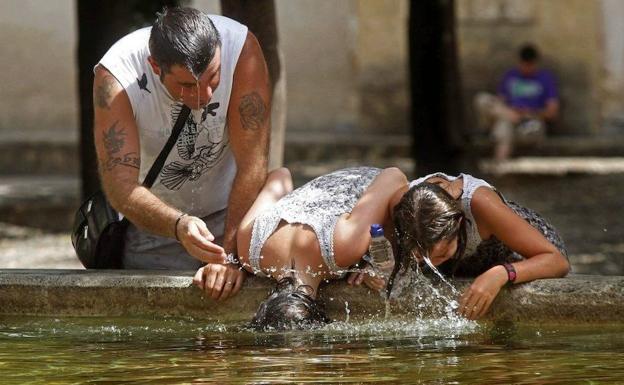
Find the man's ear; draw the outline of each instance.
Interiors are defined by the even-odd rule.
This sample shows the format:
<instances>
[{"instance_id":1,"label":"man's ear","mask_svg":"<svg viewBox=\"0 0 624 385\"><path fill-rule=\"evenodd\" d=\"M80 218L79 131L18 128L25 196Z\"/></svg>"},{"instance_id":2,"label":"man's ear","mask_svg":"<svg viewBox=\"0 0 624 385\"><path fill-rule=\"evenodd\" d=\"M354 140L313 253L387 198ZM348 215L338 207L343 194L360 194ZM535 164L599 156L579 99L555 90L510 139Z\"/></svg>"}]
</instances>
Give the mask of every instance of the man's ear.
<instances>
[{"instance_id":1,"label":"man's ear","mask_svg":"<svg viewBox=\"0 0 624 385\"><path fill-rule=\"evenodd\" d=\"M161 69L153 58L152 56L148 56L148 61L151 66L153 71L156 75L160 77L161 75Z\"/></svg>"}]
</instances>

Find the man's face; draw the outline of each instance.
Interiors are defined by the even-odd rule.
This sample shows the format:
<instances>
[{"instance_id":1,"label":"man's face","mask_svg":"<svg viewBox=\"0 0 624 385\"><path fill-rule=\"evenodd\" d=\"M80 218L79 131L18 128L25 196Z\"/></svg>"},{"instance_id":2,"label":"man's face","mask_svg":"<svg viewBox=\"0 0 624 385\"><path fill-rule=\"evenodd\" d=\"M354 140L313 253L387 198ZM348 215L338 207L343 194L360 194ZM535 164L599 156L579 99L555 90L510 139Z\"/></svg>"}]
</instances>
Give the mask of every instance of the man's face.
<instances>
[{"instance_id":1,"label":"man's face","mask_svg":"<svg viewBox=\"0 0 624 385\"><path fill-rule=\"evenodd\" d=\"M535 61L520 61L519 64L519 70L521 74L526 76L530 76L536 73L537 71L537 62Z\"/></svg>"},{"instance_id":2,"label":"man's face","mask_svg":"<svg viewBox=\"0 0 624 385\"><path fill-rule=\"evenodd\" d=\"M192 109L199 109L207 105L210 101L214 92L219 84L221 71L220 48L216 48L214 57L200 77L197 80L188 69L179 65L175 65L171 66L170 71L161 76L162 70L157 66L150 56L150 62L154 71L161 79L161 81L173 98L181 101Z\"/></svg>"}]
</instances>

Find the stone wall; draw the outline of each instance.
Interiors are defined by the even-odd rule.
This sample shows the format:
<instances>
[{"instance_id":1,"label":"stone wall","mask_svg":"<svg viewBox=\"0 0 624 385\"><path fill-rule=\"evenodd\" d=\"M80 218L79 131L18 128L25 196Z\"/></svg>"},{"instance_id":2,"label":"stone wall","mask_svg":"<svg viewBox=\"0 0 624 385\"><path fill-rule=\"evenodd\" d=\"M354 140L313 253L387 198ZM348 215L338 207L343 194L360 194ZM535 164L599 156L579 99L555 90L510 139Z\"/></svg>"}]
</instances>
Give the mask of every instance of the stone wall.
<instances>
[{"instance_id":1,"label":"stone wall","mask_svg":"<svg viewBox=\"0 0 624 385\"><path fill-rule=\"evenodd\" d=\"M279 38L287 73L287 98L288 102L287 135L318 133L349 137L355 134L401 134L407 131L407 101L408 89L406 60L407 56L407 0L391 0L382 2L377 0L323 0L307 1L277 0Z\"/></svg>"},{"instance_id":2,"label":"stone wall","mask_svg":"<svg viewBox=\"0 0 624 385\"><path fill-rule=\"evenodd\" d=\"M76 37L75 2L71 0L57 0L50 2L35 0L2 0L0 4L0 45L2 52L0 60L0 131L3 136L32 139L40 137L49 140L75 140L77 136L78 112L77 97L76 46L77 42Z\"/></svg>"},{"instance_id":3,"label":"stone wall","mask_svg":"<svg viewBox=\"0 0 624 385\"><path fill-rule=\"evenodd\" d=\"M288 135L315 135L319 133L349 138L356 134L402 134L408 132L407 20L410 3L406 0L276 0L281 47L287 73ZM456 0L461 72L467 103L478 90L494 90L497 80L506 67L514 63L517 46L526 41L536 41L543 51L544 63L556 73L560 84L563 106L563 117L559 133L585 133L618 132L624 125L624 43L621 26L624 6L620 0ZM5 49L0 59L3 70L0 74L0 129L3 135L52 140L75 140L77 130L76 37L75 2L68 0L60 0L48 3L35 0L5 0L0 3L0 42ZM190 3L207 12L219 12L219 0L196 0ZM474 121L469 114L465 126L474 127Z\"/></svg>"},{"instance_id":4,"label":"stone wall","mask_svg":"<svg viewBox=\"0 0 624 385\"><path fill-rule=\"evenodd\" d=\"M247 278L241 293L233 300L219 302L204 297L192 283L193 271L99 270L4 270L0 269L0 315L77 316L99 316L103 317L136 316L181 316L220 322L243 322L251 319L258 306L266 297L274 283L265 278ZM621 322L624 314L624 277L583 276L579 275L561 279L545 279L503 288L493 304L485 319L489 321L516 321L537 323L551 321L559 323L583 322L588 323ZM334 281L321 287L319 294L330 319L346 321L381 319L385 316L387 309L381 296L363 286L359 287L350 286L343 281ZM446 304L442 301L420 301L422 295L426 296L430 289L423 286L418 291L406 290L390 304L391 317L410 316L420 318L434 318L443 315ZM448 285L439 282L434 286L437 293L449 297L453 295ZM450 280L460 293L468 286L470 280Z\"/></svg>"},{"instance_id":5,"label":"stone wall","mask_svg":"<svg viewBox=\"0 0 624 385\"><path fill-rule=\"evenodd\" d=\"M288 110L287 125L287 132L323 131L328 132L347 132L352 131L357 121L359 101L357 95L357 76L354 65L357 23L354 17L356 10L356 2L352 0L344 1L278 1L277 6L281 48L284 54L286 74Z\"/></svg>"}]
</instances>

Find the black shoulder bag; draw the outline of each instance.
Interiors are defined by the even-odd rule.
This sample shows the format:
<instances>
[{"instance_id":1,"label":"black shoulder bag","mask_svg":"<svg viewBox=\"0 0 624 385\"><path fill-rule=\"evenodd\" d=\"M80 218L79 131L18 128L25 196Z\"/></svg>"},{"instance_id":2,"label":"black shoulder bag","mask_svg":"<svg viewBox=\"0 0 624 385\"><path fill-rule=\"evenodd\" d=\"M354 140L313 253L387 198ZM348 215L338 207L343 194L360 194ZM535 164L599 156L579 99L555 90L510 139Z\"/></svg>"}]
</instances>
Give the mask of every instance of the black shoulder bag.
<instances>
[{"instance_id":1,"label":"black shoulder bag","mask_svg":"<svg viewBox=\"0 0 624 385\"><path fill-rule=\"evenodd\" d=\"M100 190L87 199L79 208L76 213L72 229L71 239L74 248L79 259L86 268L107 269L122 269L125 233L129 223L126 218L120 219L120 215L109 203L104 193ZM142 185L147 188L151 188L161 170L185 123L190 112L190 108L184 105L181 110L168 140L151 167Z\"/></svg>"}]
</instances>

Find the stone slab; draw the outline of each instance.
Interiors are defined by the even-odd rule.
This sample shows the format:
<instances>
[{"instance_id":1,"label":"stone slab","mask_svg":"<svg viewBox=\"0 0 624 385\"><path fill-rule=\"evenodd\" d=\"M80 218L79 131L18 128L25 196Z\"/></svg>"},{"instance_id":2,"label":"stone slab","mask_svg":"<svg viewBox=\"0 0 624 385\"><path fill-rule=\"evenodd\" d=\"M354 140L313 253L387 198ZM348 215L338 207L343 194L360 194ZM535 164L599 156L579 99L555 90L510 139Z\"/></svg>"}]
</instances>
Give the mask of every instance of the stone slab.
<instances>
[{"instance_id":1,"label":"stone slab","mask_svg":"<svg viewBox=\"0 0 624 385\"><path fill-rule=\"evenodd\" d=\"M55 231L65 231L70 229L77 209L80 203L80 181L78 177L67 175L23 175L3 176L0 171L0 215L1 221L18 225Z\"/></svg>"},{"instance_id":2,"label":"stone slab","mask_svg":"<svg viewBox=\"0 0 624 385\"><path fill-rule=\"evenodd\" d=\"M55 141L52 135L42 138L31 137L25 138L16 138L13 141L4 134L0 134L0 175L40 175L44 176L55 175L68 175L75 176L79 175L79 161L78 146L75 142L67 141Z\"/></svg>"},{"instance_id":3,"label":"stone slab","mask_svg":"<svg viewBox=\"0 0 624 385\"><path fill-rule=\"evenodd\" d=\"M550 175L561 176L569 174L580 174L603 175L609 174L624 173L624 157L521 157L503 161L485 160L479 163L480 171L486 173L499 175L510 174L541 175Z\"/></svg>"},{"instance_id":4,"label":"stone slab","mask_svg":"<svg viewBox=\"0 0 624 385\"><path fill-rule=\"evenodd\" d=\"M255 278L248 279L242 292L230 300L219 302L204 297L192 284L193 271L176 271L56 270L1 269L0 274L0 315L83 316L179 316L223 322L250 320L262 299L266 297L273 284L269 279ZM577 275L562 279L541 280L503 289L490 311L489 319L529 322L620 322L624 317L624 276L601 276ZM334 282L322 288L321 296L327 307L328 316L338 320L382 317L385 313L385 304L380 295L362 287L352 287L343 282ZM393 303L392 314L411 313L411 308L404 303ZM419 314L427 314L427 308L434 308L435 304L420 304ZM460 290L468 285L469 281L459 280L453 283ZM449 290L446 285L440 285L436 288L445 293Z\"/></svg>"}]
</instances>

